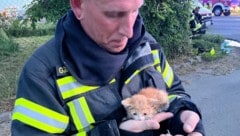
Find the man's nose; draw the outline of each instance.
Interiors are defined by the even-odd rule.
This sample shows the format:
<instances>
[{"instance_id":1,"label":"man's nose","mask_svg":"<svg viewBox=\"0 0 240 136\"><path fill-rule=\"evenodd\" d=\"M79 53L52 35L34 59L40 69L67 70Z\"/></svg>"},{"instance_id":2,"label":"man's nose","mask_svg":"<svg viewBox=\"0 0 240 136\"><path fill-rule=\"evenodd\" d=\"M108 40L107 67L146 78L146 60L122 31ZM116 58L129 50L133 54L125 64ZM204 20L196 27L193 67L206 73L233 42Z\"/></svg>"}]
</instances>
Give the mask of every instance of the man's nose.
<instances>
[{"instance_id":1,"label":"man's nose","mask_svg":"<svg viewBox=\"0 0 240 136\"><path fill-rule=\"evenodd\" d=\"M127 15L129 16L124 17L122 21L121 20L121 25L119 29L119 31L120 33L128 38L131 38L133 35L133 28L136 18L136 17L132 15Z\"/></svg>"}]
</instances>

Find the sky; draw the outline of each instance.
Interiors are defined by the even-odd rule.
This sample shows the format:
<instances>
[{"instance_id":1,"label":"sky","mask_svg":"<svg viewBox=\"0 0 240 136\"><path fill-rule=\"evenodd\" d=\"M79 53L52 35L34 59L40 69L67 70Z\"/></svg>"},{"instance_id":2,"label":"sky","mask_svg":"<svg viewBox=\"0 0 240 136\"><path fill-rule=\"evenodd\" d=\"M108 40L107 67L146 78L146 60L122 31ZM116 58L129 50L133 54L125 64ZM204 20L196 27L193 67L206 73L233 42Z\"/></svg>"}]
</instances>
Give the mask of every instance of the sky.
<instances>
[{"instance_id":1,"label":"sky","mask_svg":"<svg viewBox=\"0 0 240 136\"><path fill-rule=\"evenodd\" d=\"M26 4L31 2L33 0L0 0L0 12L4 9L8 7L13 7L13 6L17 8L19 10L23 10L23 6Z\"/></svg>"}]
</instances>

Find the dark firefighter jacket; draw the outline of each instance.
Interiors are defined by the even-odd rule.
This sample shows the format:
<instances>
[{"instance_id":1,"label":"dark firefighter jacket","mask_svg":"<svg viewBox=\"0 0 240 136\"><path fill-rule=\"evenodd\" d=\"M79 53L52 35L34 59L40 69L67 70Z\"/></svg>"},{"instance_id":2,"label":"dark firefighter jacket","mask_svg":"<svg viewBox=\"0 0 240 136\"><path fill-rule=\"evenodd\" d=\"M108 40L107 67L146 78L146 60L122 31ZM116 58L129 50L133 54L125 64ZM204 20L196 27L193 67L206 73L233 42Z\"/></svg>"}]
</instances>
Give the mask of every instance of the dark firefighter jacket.
<instances>
[{"instance_id":1,"label":"dark firefighter jacket","mask_svg":"<svg viewBox=\"0 0 240 136\"><path fill-rule=\"evenodd\" d=\"M128 42L126 49L119 53L110 53L99 46L85 34L78 21L74 16L71 10L58 22L55 37L35 51L26 63L20 76L15 105L12 117L12 136L42 136L53 135L102 136L137 135L152 136L165 131L167 128L173 134L182 133L182 125L179 119L179 115L181 111L187 109L195 111L201 116L199 111L196 106L192 103L189 97L185 92L178 77L174 74L163 53L159 45L155 43L153 38L146 32L145 32L140 15L137 19L134 28L134 36ZM176 115L164 123L166 125L161 125L161 130L155 131L148 131L140 133L132 133L117 129L119 124L126 115L120 100L137 93L142 87L152 86L166 90L169 94L171 101L169 111ZM197 128L199 132L203 132L201 121Z\"/></svg>"}]
</instances>

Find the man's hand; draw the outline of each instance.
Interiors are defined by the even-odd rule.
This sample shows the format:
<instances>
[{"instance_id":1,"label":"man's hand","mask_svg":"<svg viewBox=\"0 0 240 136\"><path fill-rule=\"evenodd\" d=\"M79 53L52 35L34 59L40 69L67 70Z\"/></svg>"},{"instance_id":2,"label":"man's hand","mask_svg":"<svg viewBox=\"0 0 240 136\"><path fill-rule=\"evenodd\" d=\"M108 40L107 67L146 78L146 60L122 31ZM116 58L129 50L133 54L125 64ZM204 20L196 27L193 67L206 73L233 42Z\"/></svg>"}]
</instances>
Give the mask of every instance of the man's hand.
<instances>
[{"instance_id":1,"label":"man's hand","mask_svg":"<svg viewBox=\"0 0 240 136\"><path fill-rule=\"evenodd\" d=\"M163 112L161 113L160 113L153 117L153 119L149 120L137 121L139 120L128 120L124 122L121 123L119 127L120 129L125 130L131 132L140 133L138 132L143 132L144 130L159 129L160 127L160 126L159 122L163 121L169 118L173 117L173 114L169 112Z\"/></svg>"},{"instance_id":2,"label":"man's hand","mask_svg":"<svg viewBox=\"0 0 240 136\"><path fill-rule=\"evenodd\" d=\"M188 136L202 136L202 134L198 132L192 132L196 129L195 128L200 120L200 118L198 114L192 111L186 110L187 111L183 111L180 116L181 120L183 123L183 129L187 134L188 132ZM177 134L176 136L178 136ZM179 136L181 136L180 134Z\"/></svg>"},{"instance_id":3,"label":"man's hand","mask_svg":"<svg viewBox=\"0 0 240 136\"><path fill-rule=\"evenodd\" d=\"M200 120L200 118L198 114L192 111L186 110L187 111L183 111L180 116L181 120L183 123L183 130L187 133L189 134L186 136L202 136L202 134L198 132L193 132L195 128ZM159 135L162 136L173 136L170 134L161 134L163 135ZM174 135L177 136L184 136L182 135Z\"/></svg>"}]
</instances>

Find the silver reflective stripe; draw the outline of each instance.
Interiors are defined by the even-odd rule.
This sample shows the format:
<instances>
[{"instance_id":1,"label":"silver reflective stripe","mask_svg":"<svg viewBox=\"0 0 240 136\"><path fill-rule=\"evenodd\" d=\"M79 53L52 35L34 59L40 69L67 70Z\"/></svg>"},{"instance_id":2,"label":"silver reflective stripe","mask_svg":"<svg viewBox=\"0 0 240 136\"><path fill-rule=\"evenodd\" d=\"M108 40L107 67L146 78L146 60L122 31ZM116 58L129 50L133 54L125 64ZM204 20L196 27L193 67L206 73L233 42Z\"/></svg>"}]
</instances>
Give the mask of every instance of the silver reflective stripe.
<instances>
[{"instance_id":1,"label":"silver reflective stripe","mask_svg":"<svg viewBox=\"0 0 240 136\"><path fill-rule=\"evenodd\" d=\"M76 88L83 86L83 85L78 82L71 82L73 83L64 84L66 85L59 86L60 91L63 93L65 92L73 89Z\"/></svg>"},{"instance_id":2,"label":"silver reflective stripe","mask_svg":"<svg viewBox=\"0 0 240 136\"><path fill-rule=\"evenodd\" d=\"M171 87L174 79L174 76L172 68L170 66L166 60L166 64L165 62L166 65L164 70L162 74L165 82L169 88Z\"/></svg>"},{"instance_id":3,"label":"silver reflective stripe","mask_svg":"<svg viewBox=\"0 0 240 136\"><path fill-rule=\"evenodd\" d=\"M64 130L67 126L68 124L61 122L49 117L34 111L25 107L19 105L14 108L14 113L18 112L29 117L33 119L41 122L48 125L55 127L59 129L63 129ZM29 123L31 124L30 121Z\"/></svg>"},{"instance_id":4,"label":"silver reflective stripe","mask_svg":"<svg viewBox=\"0 0 240 136\"><path fill-rule=\"evenodd\" d=\"M79 98L74 100L67 103L68 107L69 107L71 116L73 120L74 124L76 128L79 133L79 134L83 134L85 132L91 131L90 130L94 127L90 125L93 123L95 123L95 121L88 106L87 102L84 96Z\"/></svg>"},{"instance_id":5,"label":"silver reflective stripe","mask_svg":"<svg viewBox=\"0 0 240 136\"><path fill-rule=\"evenodd\" d=\"M78 100L71 101L73 102L73 103L78 116L79 117L82 124L83 129L87 132L90 130L90 125L85 117L82 107L79 102Z\"/></svg>"},{"instance_id":6,"label":"silver reflective stripe","mask_svg":"<svg viewBox=\"0 0 240 136\"><path fill-rule=\"evenodd\" d=\"M128 60L125 67L126 68L135 61L140 58L144 56L146 56L150 54L151 54L151 48L148 42L145 42L147 43L143 46L139 46L131 56Z\"/></svg>"},{"instance_id":7,"label":"silver reflective stripe","mask_svg":"<svg viewBox=\"0 0 240 136\"><path fill-rule=\"evenodd\" d=\"M160 54L157 53L153 54L154 60L159 60L159 55Z\"/></svg>"},{"instance_id":8,"label":"silver reflective stripe","mask_svg":"<svg viewBox=\"0 0 240 136\"><path fill-rule=\"evenodd\" d=\"M171 82L169 81L172 77L173 72L171 68L172 67L169 67L169 71L166 76L167 77L164 77L165 82L167 83Z\"/></svg>"}]
</instances>

